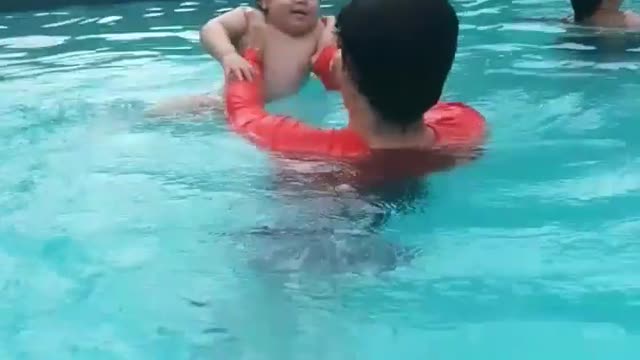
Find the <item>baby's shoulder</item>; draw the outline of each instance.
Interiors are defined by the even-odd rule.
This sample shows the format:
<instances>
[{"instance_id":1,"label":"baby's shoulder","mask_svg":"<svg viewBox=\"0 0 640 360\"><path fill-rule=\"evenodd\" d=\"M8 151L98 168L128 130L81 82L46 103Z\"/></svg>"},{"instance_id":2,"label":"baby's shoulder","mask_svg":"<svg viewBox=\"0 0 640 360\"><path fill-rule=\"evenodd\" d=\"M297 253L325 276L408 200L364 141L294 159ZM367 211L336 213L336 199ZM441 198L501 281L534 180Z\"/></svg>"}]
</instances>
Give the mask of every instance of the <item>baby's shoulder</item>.
<instances>
[{"instance_id":1,"label":"baby's shoulder","mask_svg":"<svg viewBox=\"0 0 640 360\"><path fill-rule=\"evenodd\" d=\"M264 19L264 13L258 9L246 5L242 5L228 11L228 12L224 14L233 14L233 16L238 17L243 17L247 20L249 16L257 16L261 18L262 19Z\"/></svg>"},{"instance_id":2,"label":"baby's shoulder","mask_svg":"<svg viewBox=\"0 0 640 360\"><path fill-rule=\"evenodd\" d=\"M234 11L236 11L246 13L253 11L257 10L256 9L250 6L246 5L241 5L235 8L234 7Z\"/></svg>"},{"instance_id":3,"label":"baby's shoulder","mask_svg":"<svg viewBox=\"0 0 640 360\"><path fill-rule=\"evenodd\" d=\"M254 9L248 6L242 5L237 7L228 9L227 11L222 11L223 14L232 14L237 16L239 15L243 15L253 10L255 10Z\"/></svg>"}]
</instances>

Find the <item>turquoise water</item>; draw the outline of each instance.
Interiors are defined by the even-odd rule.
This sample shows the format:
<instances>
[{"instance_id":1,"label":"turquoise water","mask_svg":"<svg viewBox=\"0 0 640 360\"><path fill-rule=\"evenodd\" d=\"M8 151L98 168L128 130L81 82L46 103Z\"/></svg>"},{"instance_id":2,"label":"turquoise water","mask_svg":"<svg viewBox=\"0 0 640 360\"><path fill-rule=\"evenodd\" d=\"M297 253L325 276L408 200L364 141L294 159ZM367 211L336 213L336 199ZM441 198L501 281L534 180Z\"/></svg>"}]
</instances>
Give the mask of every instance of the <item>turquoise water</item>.
<instances>
[{"instance_id":1,"label":"turquoise water","mask_svg":"<svg viewBox=\"0 0 640 360\"><path fill-rule=\"evenodd\" d=\"M217 91L221 85L221 69L199 50L197 29L206 19L233 5L226 2L146 3L90 8L74 7L51 13L0 14L0 300L0 359L632 359L640 356L640 177L639 144L640 47L631 36L600 42L578 30L529 19L567 16L566 1L454 1L462 22L460 49L446 97L474 104L488 119L492 132L484 156L473 164L425 178L423 194L405 210L391 216L375 236L375 241L418 250L413 260L381 274L376 262L359 274L330 265L319 272L289 262L286 256L263 259L274 243L303 243L319 237L348 240L352 235L323 233L325 224L356 231L364 226L357 213L380 206L353 199L359 208L347 216L334 212L344 199L284 187L277 180L279 165L228 131L217 116L155 121L142 117L145 106L168 97ZM328 127L345 123L338 97L326 95L312 82L295 98L271 106ZM264 225L283 230L274 236L259 236L251 231ZM326 2L323 10L332 14L339 2ZM278 273L268 266L282 266L290 271Z\"/></svg>"}]
</instances>

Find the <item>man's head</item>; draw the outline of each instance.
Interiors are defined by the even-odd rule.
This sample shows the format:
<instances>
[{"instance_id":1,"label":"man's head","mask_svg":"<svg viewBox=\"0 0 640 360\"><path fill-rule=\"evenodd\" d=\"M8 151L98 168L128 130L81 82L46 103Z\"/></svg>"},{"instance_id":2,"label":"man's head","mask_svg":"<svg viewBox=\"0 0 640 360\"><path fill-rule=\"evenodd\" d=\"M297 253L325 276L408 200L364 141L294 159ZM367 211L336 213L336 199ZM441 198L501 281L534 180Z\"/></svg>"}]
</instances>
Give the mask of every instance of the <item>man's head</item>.
<instances>
[{"instance_id":1,"label":"man's head","mask_svg":"<svg viewBox=\"0 0 640 360\"><path fill-rule=\"evenodd\" d=\"M318 0L256 0L256 7L265 13L267 22L268 22L283 32L293 36L303 35L313 30L317 24L319 8Z\"/></svg>"},{"instance_id":2,"label":"man's head","mask_svg":"<svg viewBox=\"0 0 640 360\"><path fill-rule=\"evenodd\" d=\"M337 18L336 26L339 45L341 49L345 82L346 86L353 86L361 96L365 98L372 109L387 125L406 128L420 121L423 113L436 104L441 96L444 85L451 69L457 48L459 22L455 11L447 0L352 0L341 11Z\"/></svg>"},{"instance_id":3,"label":"man's head","mask_svg":"<svg viewBox=\"0 0 640 360\"><path fill-rule=\"evenodd\" d=\"M571 0L572 5L574 13L574 21L579 22L583 21L594 15L597 10L602 6L603 0Z\"/></svg>"}]
</instances>

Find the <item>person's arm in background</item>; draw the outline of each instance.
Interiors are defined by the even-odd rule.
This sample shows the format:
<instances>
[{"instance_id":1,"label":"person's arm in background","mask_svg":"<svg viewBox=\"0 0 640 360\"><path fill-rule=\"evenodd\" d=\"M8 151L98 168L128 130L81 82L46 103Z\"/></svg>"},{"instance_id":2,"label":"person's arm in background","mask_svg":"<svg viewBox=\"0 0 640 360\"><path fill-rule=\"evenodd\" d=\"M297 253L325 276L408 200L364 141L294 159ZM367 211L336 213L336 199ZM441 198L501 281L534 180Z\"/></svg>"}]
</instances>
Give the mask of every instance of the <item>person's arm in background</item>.
<instances>
[{"instance_id":1,"label":"person's arm in background","mask_svg":"<svg viewBox=\"0 0 640 360\"><path fill-rule=\"evenodd\" d=\"M247 13L254 10L240 7L219 16L207 22L202 28L200 32L200 41L202 46L208 53L222 64L226 77L232 75L240 79L251 79L252 75L252 67L238 52L233 44L238 42L248 31Z\"/></svg>"},{"instance_id":2,"label":"person's arm in background","mask_svg":"<svg viewBox=\"0 0 640 360\"><path fill-rule=\"evenodd\" d=\"M625 13L625 24L628 29L631 29L636 30L640 29L640 15L630 11L629 11Z\"/></svg>"}]
</instances>

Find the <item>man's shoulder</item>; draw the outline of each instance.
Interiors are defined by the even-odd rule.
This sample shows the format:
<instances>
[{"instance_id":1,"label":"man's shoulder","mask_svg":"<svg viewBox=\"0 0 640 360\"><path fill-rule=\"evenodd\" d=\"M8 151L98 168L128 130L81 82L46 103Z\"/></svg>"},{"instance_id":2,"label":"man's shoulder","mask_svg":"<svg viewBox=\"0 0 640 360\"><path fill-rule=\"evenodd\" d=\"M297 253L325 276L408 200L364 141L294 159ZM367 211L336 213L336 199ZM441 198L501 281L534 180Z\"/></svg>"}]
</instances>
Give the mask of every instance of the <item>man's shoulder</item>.
<instances>
[{"instance_id":1,"label":"man's shoulder","mask_svg":"<svg viewBox=\"0 0 640 360\"><path fill-rule=\"evenodd\" d=\"M486 123L485 119L481 113L469 105L459 102L440 102L424 114L424 123L436 132L439 143L475 143L483 141L486 134Z\"/></svg>"},{"instance_id":2,"label":"man's shoulder","mask_svg":"<svg viewBox=\"0 0 640 360\"><path fill-rule=\"evenodd\" d=\"M465 122L466 121L480 122L484 124L485 120L482 114L470 105L460 102L440 102L425 113L424 120L428 122L437 121L444 118L453 119Z\"/></svg>"}]
</instances>

